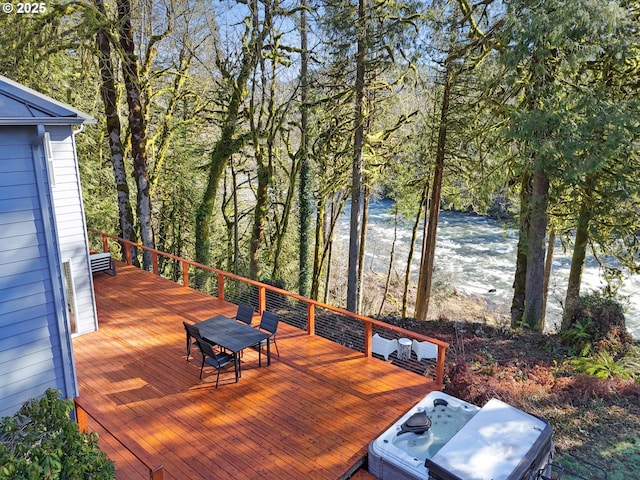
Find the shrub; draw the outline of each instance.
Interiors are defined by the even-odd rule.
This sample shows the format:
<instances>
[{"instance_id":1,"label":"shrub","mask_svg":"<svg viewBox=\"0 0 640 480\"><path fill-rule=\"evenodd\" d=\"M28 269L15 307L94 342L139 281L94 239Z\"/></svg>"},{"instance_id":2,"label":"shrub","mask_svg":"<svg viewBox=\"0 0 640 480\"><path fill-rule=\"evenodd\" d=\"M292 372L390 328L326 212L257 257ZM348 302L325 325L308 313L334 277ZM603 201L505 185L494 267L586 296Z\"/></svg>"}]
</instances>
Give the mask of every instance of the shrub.
<instances>
[{"instance_id":1,"label":"shrub","mask_svg":"<svg viewBox=\"0 0 640 480\"><path fill-rule=\"evenodd\" d=\"M11 479L38 480L73 479L111 480L115 478L115 466L99 448L96 433L83 433L79 431L77 423L70 418L73 403L69 400L60 399L58 390L48 389L43 398L31 400L25 403L13 417L5 417L0 420L0 480Z\"/></svg>"},{"instance_id":2,"label":"shrub","mask_svg":"<svg viewBox=\"0 0 640 480\"><path fill-rule=\"evenodd\" d=\"M632 341L626 330L625 320L622 305L613 299L599 293L595 293L590 295L580 296L573 307L571 312L570 327L561 334L564 342L572 346L576 355L587 356L594 350L605 351L614 356L623 355Z\"/></svg>"}]
</instances>

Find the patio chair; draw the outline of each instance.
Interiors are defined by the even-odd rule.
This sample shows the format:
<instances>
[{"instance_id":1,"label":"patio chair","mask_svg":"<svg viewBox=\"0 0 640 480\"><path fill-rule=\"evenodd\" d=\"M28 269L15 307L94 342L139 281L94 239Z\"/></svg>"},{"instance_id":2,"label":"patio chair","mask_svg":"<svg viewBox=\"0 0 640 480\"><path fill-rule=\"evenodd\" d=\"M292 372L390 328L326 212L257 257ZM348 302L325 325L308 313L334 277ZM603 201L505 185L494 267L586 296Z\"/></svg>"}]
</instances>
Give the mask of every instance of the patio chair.
<instances>
[{"instance_id":1,"label":"patio chair","mask_svg":"<svg viewBox=\"0 0 640 480\"><path fill-rule=\"evenodd\" d=\"M418 361L422 360L424 358L431 358L436 359L438 355L438 348L436 344L426 341L421 342L413 339L412 344L412 349L416 354Z\"/></svg>"},{"instance_id":2,"label":"patio chair","mask_svg":"<svg viewBox=\"0 0 640 480\"><path fill-rule=\"evenodd\" d=\"M200 379L202 379L202 375L205 363L217 369L216 387L217 389L221 369L230 364L235 364L235 355L228 353L216 353L212 345L201 338L196 341L198 346L199 347L203 357L200 373ZM239 380L236 376L236 382Z\"/></svg>"},{"instance_id":3,"label":"patio chair","mask_svg":"<svg viewBox=\"0 0 640 480\"><path fill-rule=\"evenodd\" d=\"M238 307L235 319L243 322L249 325L251 325L253 319L254 311L254 307L240 303Z\"/></svg>"},{"instance_id":4,"label":"patio chair","mask_svg":"<svg viewBox=\"0 0 640 480\"><path fill-rule=\"evenodd\" d=\"M266 340L275 345L277 354L279 359L279 352L276 340L276 337L279 320L278 316L276 314L266 311L262 313L260 324L256 327L262 330L268 332L271 334L267 339L261 342L257 347L260 348L264 345L266 345Z\"/></svg>"},{"instance_id":5,"label":"patio chair","mask_svg":"<svg viewBox=\"0 0 640 480\"><path fill-rule=\"evenodd\" d=\"M396 339L387 339L382 337L377 333L372 336L372 352L382 356L388 361L389 355L398 349L398 343Z\"/></svg>"},{"instance_id":6,"label":"patio chair","mask_svg":"<svg viewBox=\"0 0 640 480\"><path fill-rule=\"evenodd\" d=\"M183 322L186 334L186 358L188 363L190 357L191 347L197 343L197 340L201 338L198 328L185 322Z\"/></svg>"}]
</instances>

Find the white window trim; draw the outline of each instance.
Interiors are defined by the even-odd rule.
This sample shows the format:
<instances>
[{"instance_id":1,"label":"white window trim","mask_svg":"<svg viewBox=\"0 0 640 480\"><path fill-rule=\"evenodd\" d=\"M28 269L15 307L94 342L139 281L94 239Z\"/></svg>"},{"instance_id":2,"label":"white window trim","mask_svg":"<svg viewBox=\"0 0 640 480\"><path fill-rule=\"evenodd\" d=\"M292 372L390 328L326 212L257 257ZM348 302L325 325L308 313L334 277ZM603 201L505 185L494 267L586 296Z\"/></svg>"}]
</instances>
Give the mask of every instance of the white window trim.
<instances>
[{"instance_id":1,"label":"white window trim","mask_svg":"<svg viewBox=\"0 0 640 480\"><path fill-rule=\"evenodd\" d=\"M50 182L52 187L56 186L55 174L54 165L54 158L51 140L50 133L45 131L43 140L43 144L46 162L49 174Z\"/></svg>"}]
</instances>

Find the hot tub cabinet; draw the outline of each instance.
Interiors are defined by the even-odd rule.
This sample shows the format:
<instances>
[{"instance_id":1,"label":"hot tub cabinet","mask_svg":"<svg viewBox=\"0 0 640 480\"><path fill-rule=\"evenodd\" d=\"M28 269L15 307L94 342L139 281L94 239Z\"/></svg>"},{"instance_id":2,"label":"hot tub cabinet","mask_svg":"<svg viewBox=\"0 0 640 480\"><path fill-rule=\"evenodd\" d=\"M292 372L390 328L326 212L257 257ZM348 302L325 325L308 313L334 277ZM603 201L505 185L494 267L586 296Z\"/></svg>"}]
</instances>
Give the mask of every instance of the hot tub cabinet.
<instances>
[{"instance_id":1,"label":"hot tub cabinet","mask_svg":"<svg viewBox=\"0 0 640 480\"><path fill-rule=\"evenodd\" d=\"M517 409L497 399L492 399L481 409L464 401L439 392L431 392L378 438L369 445L369 472L382 480L498 480L535 480L550 462L553 449L551 427L546 421ZM431 421L431 427L422 433L405 432L404 424L417 412L426 412Z\"/></svg>"}]
</instances>

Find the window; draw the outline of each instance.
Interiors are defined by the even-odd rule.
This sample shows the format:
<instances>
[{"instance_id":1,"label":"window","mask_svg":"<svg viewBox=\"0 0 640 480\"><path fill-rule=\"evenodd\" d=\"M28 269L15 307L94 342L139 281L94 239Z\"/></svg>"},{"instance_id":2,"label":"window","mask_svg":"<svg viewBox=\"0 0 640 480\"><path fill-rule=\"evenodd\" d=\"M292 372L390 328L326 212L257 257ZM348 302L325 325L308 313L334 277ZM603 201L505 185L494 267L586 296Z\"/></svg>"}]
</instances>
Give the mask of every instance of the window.
<instances>
[{"instance_id":1,"label":"window","mask_svg":"<svg viewBox=\"0 0 640 480\"><path fill-rule=\"evenodd\" d=\"M63 263L63 271L68 313L71 333L77 333L77 311L75 289L72 272L71 260L65 260Z\"/></svg>"}]
</instances>

